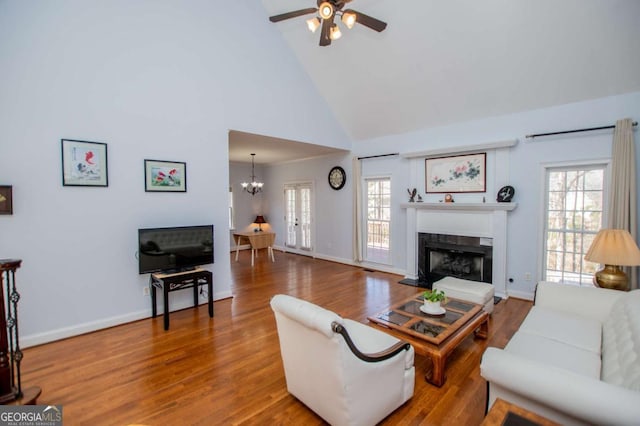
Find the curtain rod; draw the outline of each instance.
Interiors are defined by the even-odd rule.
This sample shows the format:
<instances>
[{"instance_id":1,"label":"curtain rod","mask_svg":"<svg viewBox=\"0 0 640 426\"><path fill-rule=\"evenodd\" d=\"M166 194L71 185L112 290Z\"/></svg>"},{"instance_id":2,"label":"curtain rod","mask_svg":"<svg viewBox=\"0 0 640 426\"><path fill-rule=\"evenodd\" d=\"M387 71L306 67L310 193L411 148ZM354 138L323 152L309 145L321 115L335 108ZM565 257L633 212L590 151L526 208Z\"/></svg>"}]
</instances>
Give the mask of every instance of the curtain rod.
<instances>
[{"instance_id":1,"label":"curtain rod","mask_svg":"<svg viewBox=\"0 0 640 426\"><path fill-rule=\"evenodd\" d=\"M533 138L538 137L555 135L573 133L580 132L584 132L600 130L609 129L614 129L616 125L611 125L609 126L605 126L589 128L578 129L572 130L562 131L546 133L526 135L525 138ZM638 122L633 122L632 125L634 127L638 125Z\"/></svg>"},{"instance_id":2,"label":"curtain rod","mask_svg":"<svg viewBox=\"0 0 640 426\"><path fill-rule=\"evenodd\" d=\"M373 156L358 157L358 161L359 160L374 158L384 157L391 156L396 156L400 154L398 153L390 153L390 154L372 155Z\"/></svg>"}]
</instances>

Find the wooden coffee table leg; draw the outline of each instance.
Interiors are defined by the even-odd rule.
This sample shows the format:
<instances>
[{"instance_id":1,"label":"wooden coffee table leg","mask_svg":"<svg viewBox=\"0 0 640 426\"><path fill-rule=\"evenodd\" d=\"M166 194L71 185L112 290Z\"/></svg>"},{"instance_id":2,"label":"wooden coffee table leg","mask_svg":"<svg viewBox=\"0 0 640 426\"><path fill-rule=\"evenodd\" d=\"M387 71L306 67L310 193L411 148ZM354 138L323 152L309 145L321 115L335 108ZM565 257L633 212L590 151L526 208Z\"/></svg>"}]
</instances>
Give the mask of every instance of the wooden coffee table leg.
<instances>
[{"instance_id":1,"label":"wooden coffee table leg","mask_svg":"<svg viewBox=\"0 0 640 426\"><path fill-rule=\"evenodd\" d=\"M480 326L475 330L475 337L486 339L488 338L489 326L489 322L488 315L486 319L482 324L481 322Z\"/></svg>"},{"instance_id":2,"label":"wooden coffee table leg","mask_svg":"<svg viewBox=\"0 0 640 426\"><path fill-rule=\"evenodd\" d=\"M433 354L430 357L432 364L431 370L428 370L425 376L426 381L435 386L440 387L444 384L445 380L445 363L446 359L443 355Z\"/></svg>"}]
</instances>

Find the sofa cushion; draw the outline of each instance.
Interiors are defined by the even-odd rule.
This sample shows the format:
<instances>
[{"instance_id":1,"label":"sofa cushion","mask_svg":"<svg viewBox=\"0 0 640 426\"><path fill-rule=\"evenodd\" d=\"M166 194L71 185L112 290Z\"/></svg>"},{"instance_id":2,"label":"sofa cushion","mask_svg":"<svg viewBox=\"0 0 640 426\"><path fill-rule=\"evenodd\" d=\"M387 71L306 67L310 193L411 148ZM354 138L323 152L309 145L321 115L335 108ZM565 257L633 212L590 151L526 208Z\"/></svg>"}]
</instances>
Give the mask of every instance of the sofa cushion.
<instances>
[{"instance_id":1,"label":"sofa cushion","mask_svg":"<svg viewBox=\"0 0 640 426\"><path fill-rule=\"evenodd\" d=\"M599 354L538 335L519 330L510 340L505 349L511 354L517 355L530 360L571 371L575 373L596 379L600 379L601 361Z\"/></svg>"},{"instance_id":2,"label":"sofa cushion","mask_svg":"<svg viewBox=\"0 0 640 426\"><path fill-rule=\"evenodd\" d=\"M601 349L602 324L598 320L581 317L551 309L534 306L526 317L519 330L532 334L540 335L549 339L574 346L581 349L593 352L600 355Z\"/></svg>"},{"instance_id":3,"label":"sofa cushion","mask_svg":"<svg viewBox=\"0 0 640 426\"><path fill-rule=\"evenodd\" d=\"M619 299L614 305L608 317L603 324L603 337L602 370L601 379L606 382L628 388L633 390L640 391L640 290L634 290L625 297Z\"/></svg>"}]
</instances>

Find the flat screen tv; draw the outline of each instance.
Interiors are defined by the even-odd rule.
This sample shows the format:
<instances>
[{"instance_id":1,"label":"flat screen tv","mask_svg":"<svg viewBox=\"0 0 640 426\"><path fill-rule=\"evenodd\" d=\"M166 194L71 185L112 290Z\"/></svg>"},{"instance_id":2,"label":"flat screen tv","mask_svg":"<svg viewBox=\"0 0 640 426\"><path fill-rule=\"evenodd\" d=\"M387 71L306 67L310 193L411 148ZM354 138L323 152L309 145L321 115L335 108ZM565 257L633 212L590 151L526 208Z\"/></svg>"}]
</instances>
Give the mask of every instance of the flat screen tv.
<instances>
[{"instance_id":1,"label":"flat screen tv","mask_svg":"<svg viewBox=\"0 0 640 426\"><path fill-rule=\"evenodd\" d=\"M139 244L138 248L139 274L158 272L178 272L190 270L202 265L214 263L214 225L203 225L201 226L193 226L139 229L138 234Z\"/></svg>"}]
</instances>

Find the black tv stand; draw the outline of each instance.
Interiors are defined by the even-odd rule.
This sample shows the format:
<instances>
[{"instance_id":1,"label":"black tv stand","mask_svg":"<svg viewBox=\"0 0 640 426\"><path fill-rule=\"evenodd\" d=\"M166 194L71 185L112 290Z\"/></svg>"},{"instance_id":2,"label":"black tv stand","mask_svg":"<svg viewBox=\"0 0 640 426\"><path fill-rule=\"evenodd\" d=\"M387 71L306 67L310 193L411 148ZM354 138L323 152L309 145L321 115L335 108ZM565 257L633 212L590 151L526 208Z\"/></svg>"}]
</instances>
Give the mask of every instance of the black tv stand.
<instances>
[{"instance_id":1,"label":"black tv stand","mask_svg":"<svg viewBox=\"0 0 640 426\"><path fill-rule=\"evenodd\" d=\"M210 318L214 317L212 274L211 272L203 269L195 269L195 270L172 273L159 272L150 274L150 282L152 313L154 319L157 315L157 305L156 289L161 289L163 293L164 310L163 314L164 322L164 330L169 330L169 292L190 288L193 288L194 307L198 307L198 290L200 286L207 285L208 299L208 310Z\"/></svg>"}]
</instances>

